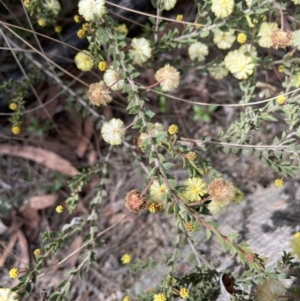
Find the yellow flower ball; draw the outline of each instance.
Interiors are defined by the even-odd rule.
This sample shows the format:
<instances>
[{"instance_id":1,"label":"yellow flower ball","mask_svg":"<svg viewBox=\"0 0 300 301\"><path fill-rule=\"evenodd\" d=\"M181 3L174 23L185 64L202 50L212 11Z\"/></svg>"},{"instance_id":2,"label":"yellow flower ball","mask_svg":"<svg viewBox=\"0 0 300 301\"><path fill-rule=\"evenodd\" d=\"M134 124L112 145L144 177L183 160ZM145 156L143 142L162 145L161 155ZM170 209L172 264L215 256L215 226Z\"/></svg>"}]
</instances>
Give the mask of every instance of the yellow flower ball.
<instances>
[{"instance_id":1,"label":"yellow flower ball","mask_svg":"<svg viewBox=\"0 0 300 301\"><path fill-rule=\"evenodd\" d=\"M190 151L186 156L187 159L191 161L193 161L197 160L197 154L194 152Z\"/></svg>"},{"instance_id":2,"label":"yellow flower ball","mask_svg":"<svg viewBox=\"0 0 300 301\"><path fill-rule=\"evenodd\" d=\"M88 23L86 23L82 25L82 29L85 31L89 31L90 27L90 24Z\"/></svg>"},{"instance_id":3,"label":"yellow flower ball","mask_svg":"<svg viewBox=\"0 0 300 301\"><path fill-rule=\"evenodd\" d=\"M120 25L116 27L115 26L115 30L119 33L125 35L123 36L127 36L128 32L128 30L126 24L122 24Z\"/></svg>"},{"instance_id":4,"label":"yellow flower ball","mask_svg":"<svg viewBox=\"0 0 300 301\"><path fill-rule=\"evenodd\" d=\"M62 26L56 25L54 28L55 32L60 33L62 30Z\"/></svg>"},{"instance_id":5,"label":"yellow flower ball","mask_svg":"<svg viewBox=\"0 0 300 301\"><path fill-rule=\"evenodd\" d=\"M160 294L155 294L153 298L153 301L166 301L167 299L166 295L162 293L158 293Z\"/></svg>"},{"instance_id":6,"label":"yellow flower ball","mask_svg":"<svg viewBox=\"0 0 300 301\"><path fill-rule=\"evenodd\" d=\"M41 249L37 248L39 249L35 249L33 252L34 255L36 256L40 256L41 254Z\"/></svg>"},{"instance_id":7,"label":"yellow flower ball","mask_svg":"<svg viewBox=\"0 0 300 301\"><path fill-rule=\"evenodd\" d=\"M19 269L17 268L12 268L9 272L9 277L13 279L16 279L19 275Z\"/></svg>"},{"instance_id":8,"label":"yellow flower ball","mask_svg":"<svg viewBox=\"0 0 300 301\"><path fill-rule=\"evenodd\" d=\"M181 288L180 289L179 294L182 299L187 299L189 296L189 290L187 288L183 287Z\"/></svg>"},{"instance_id":9,"label":"yellow flower ball","mask_svg":"<svg viewBox=\"0 0 300 301\"><path fill-rule=\"evenodd\" d=\"M98 67L100 71L106 71L108 69L108 65L107 62L103 61L101 61L100 63L99 61Z\"/></svg>"},{"instance_id":10,"label":"yellow flower ball","mask_svg":"<svg viewBox=\"0 0 300 301\"><path fill-rule=\"evenodd\" d=\"M164 208L163 204L155 201L152 201L151 203L150 201L150 205L149 203L147 208L150 213L155 213L155 212L163 210Z\"/></svg>"},{"instance_id":11,"label":"yellow flower ball","mask_svg":"<svg viewBox=\"0 0 300 301\"><path fill-rule=\"evenodd\" d=\"M243 33L239 33L241 34L238 34L237 39L238 43L243 44L247 41L247 35Z\"/></svg>"},{"instance_id":12,"label":"yellow flower ball","mask_svg":"<svg viewBox=\"0 0 300 301\"><path fill-rule=\"evenodd\" d=\"M30 5L30 0L25 0L23 3L26 8L28 8Z\"/></svg>"},{"instance_id":13,"label":"yellow flower ball","mask_svg":"<svg viewBox=\"0 0 300 301\"><path fill-rule=\"evenodd\" d=\"M285 69L283 65L279 65L277 70L279 71L277 72L283 73Z\"/></svg>"},{"instance_id":14,"label":"yellow flower ball","mask_svg":"<svg viewBox=\"0 0 300 301\"><path fill-rule=\"evenodd\" d=\"M176 16L176 21L182 21L183 19L183 15L179 14Z\"/></svg>"},{"instance_id":15,"label":"yellow flower ball","mask_svg":"<svg viewBox=\"0 0 300 301\"><path fill-rule=\"evenodd\" d=\"M129 264L131 261L131 255L130 255L126 253L127 254L125 254L121 257L121 261L125 266L125 264Z\"/></svg>"},{"instance_id":16,"label":"yellow flower ball","mask_svg":"<svg viewBox=\"0 0 300 301\"><path fill-rule=\"evenodd\" d=\"M74 21L77 23L78 23L82 20L79 19L81 19L79 15L75 15L74 17Z\"/></svg>"},{"instance_id":17,"label":"yellow flower ball","mask_svg":"<svg viewBox=\"0 0 300 301\"><path fill-rule=\"evenodd\" d=\"M286 100L286 96L285 95L281 95L279 96L278 96L276 100L279 105L280 105L284 104Z\"/></svg>"},{"instance_id":18,"label":"yellow flower ball","mask_svg":"<svg viewBox=\"0 0 300 301\"><path fill-rule=\"evenodd\" d=\"M17 103L12 102L11 104L10 102L9 108L14 111L18 108L18 107Z\"/></svg>"},{"instance_id":19,"label":"yellow flower ball","mask_svg":"<svg viewBox=\"0 0 300 301\"><path fill-rule=\"evenodd\" d=\"M151 202L148 206L147 208L150 213L155 213L156 209L155 206L155 202Z\"/></svg>"},{"instance_id":20,"label":"yellow flower ball","mask_svg":"<svg viewBox=\"0 0 300 301\"><path fill-rule=\"evenodd\" d=\"M21 130L20 126L16 125L14 126L13 126L11 130L13 134L18 135L21 131Z\"/></svg>"},{"instance_id":21,"label":"yellow flower ball","mask_svg":"<svg viewBox=\"0 0 300 301\"><path fill-rule=\"evenodd\" d=\"M86 37L86 31L82 29L79 29L77 32L77 34L78 38L82 39Z\"/></svg>"},{"instance_id":22,"label":"yellow flower ball","mask_svg":"<svg viewBox=\"0 0 300 301\"><path fill-rule=\"evenodd\" d=\"M274 185L279 188L283 186L284 185L284 181L281 179L277 179L274 181Z\"/></svg>"},{"instance_id":23,"label":"yellow flower ball","mask_svg":"<svg viewBox=\"0 0 300 301\"><path fill-rule=\"evenodd\" d=\"M170 135L174 135L174 134L178 133L179 129L177 125L173 124L169 126L168 131Z\"/></svg>"},{"instance_id":24,"label":"yellow flower ball","mask_svg":"<svg viewBox=\"0 0 300 301\"><path fill-rule=\"evenodd\" d=\"M57 207L56 205L55 211L60 214L61 213L62 213L64 208L63 207L62 205L58 205Z\"/></svg>"},{"instance_id":25,"label":"yellow flower ball","mask_svg":"<svg viewBox=\"0 0 300 301\"><path fill-rule=\"evenodd\" d=\"M37 20L38 25L42 27L45 27L46 25L46 20L41 18Z\"/></svg>"},{"instance_id":26,"label":"yellow flower ball","mask_svg":"<svg viewBox=\"0 0 300 301\"><path fill-rule=\"evenodd\" d=\"M128 295L124 297L122 301L131 301L130 295L129 297Z\"/></svg>"},{"instance_id":27,"label":"yellow flower ball","mask_svg":"<svg viewBox=\"0 0 300 301\"><path fill-rule=\"evenodd\" d=\"M93 64L94 65L92 56L89 51L85 50L82 51L77 53L75 57L75 61L77 68L83 71L89 71L93 68Z\"/></svg>"},{"instance_id":28,"label":"yellow flower ball","mask_svg":"<svg viewBox=\"0 0 300 301\"><path fill-rule=\"evenodd\" d=\"M189 222L188 221L185 225L184 223L184 227L187 232L189 232L193 231L193 223Z\"/></svg>"}]
</instances>

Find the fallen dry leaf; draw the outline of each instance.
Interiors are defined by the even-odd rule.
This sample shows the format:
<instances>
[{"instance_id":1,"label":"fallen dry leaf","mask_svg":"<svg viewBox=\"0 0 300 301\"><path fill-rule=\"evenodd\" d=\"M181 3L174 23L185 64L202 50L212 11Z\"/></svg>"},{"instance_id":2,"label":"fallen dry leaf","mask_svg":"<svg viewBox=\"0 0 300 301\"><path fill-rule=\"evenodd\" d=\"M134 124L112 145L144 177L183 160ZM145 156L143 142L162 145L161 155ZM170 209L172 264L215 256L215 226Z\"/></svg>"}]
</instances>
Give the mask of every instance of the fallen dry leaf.
<instances>
[{"instance_id":1,"label":"fallen dry leaf","mask_svg":"<svg viewBox=\"0 0 300 301\"><path fill-rule=\"evenodd\" d=\"M38 212L38 210L34 209L28 204L25 205L24 205L20 208L20 212L24 221L24 223L26 235L30 241L33 241L38 233L39 233L39 229L40 221L41 218Z\"/></svg>"},{"instance_id":2,"label":"fallen dry leaf","mask_svg":"<svg viewBox=\"0 0 300 301\"><path fill-rule=\"evenodd\" d=\"M78 141L76 149L76 153L79 158L82 158L84 155L89 144L94 130L94 126L90 119L86 117L83 123L83 132L78 140Z\"/></svg>"},{"instance_id":3,"label":"fallen dry leaf","mask_svg":"<svg viewBox=\"0 0 300 301\"><path fill-rule=\"evenodd\" d=\"M52 141L44 140L42 146L44 150L45 149L49 151L54 153L70 162L74 162L77 160L77 156L74 152L75 147L70 146L65 143L61 143L58 141ZM31 141L31 146L36 147L40 147L41 145L41 144L39 140L35 140Z\"/></svg>"},{"instance_id":4,"label":"fallen dry leaf","mask_svg":"<svg viewBox=\"0 0 300 301\"><path fill-rule=\"evenodd\" d=\"M19 268L21 271L26 269L28 264L30 261L30 257L28 249L28 244L27 240L25 236L21 230L18 230L17 234L18 236L19 245L20 249L20 257L21 261L19 265Z\"/></svg>"},{"instance_id":5,"label":"fallen dry leaf","mask_svg":"<svg viewBox=\"0 0 300 301\"><path fill-rule=\"evenodd\" d=\"M77 252L73 255L68 258L68 256L73 253L73 252L77 250L82 246L83 240L82 236L76 236L68 249L68 252L66 256L67 259L66 264L70 266L70 268L74 268L78 259L80 252Z\"/></svg>"},{"instance_id":6,"label":"fallen dry leaf","mask_svg":"<svg viewBox=\"0 0 300 301\"><path fill-rule=\"evenodd\" d=\"M1 221L3 220L0 220L0 235L2 235L6 232L8 231L8 227Z\"/></svg>"},{"instance_id":7,"label":"fallen dry leaf","mask_svg":"<svg viewBox=\"0 0 300 301\"><path fill-rule=\"evenodd\" d=\"M93 166L95 163L97 159L97 151L93 149L94 150L89 151L87 155L88 164L91 166Z\"/></svg>"},{"instance_id":8,"label":"fallen dry leaf","mask_svg":"<svg viewBox=\"0 0 300 301\"><path fill-rule=\"evenodd\" d=\"M52 86L48 88L46 92L46 96L43 100L44 104L45 104L43 110L38 111L38 117L40 121L43 121L49 118L50 115L52 117L57 109L57 106L59 101L59 97L56 96L60 93L59 92L57 85L52 85Z\"/></svg>"},{"instance_id":9,"label":"fallen dry leaf","mask_svg":"<svg viewBox=\"0 0 300 301\"><path fill-rule=\"evenodd\" d=\"M70 176L74 176L80 172L68 161L59 156L54 153L47 150L30 146L14 146L6 144L2 144L0 148L0 154L2 154L21 157L30 160L34 161L45 166L49 168Z\"/></svg>"},{"instance_id":10,"label":"fallen dry leaf","mask_svg":"<svg viewBox=\"0 0 300 301\"><path fill-rule=\"evenodd\" d=\"M55 205L59 197L59 195L55 193L53 194L43 195L31 197L29 200L29 203L30 207L36 210L40 210L48 208Z\"/></svg>"}]
</instances>

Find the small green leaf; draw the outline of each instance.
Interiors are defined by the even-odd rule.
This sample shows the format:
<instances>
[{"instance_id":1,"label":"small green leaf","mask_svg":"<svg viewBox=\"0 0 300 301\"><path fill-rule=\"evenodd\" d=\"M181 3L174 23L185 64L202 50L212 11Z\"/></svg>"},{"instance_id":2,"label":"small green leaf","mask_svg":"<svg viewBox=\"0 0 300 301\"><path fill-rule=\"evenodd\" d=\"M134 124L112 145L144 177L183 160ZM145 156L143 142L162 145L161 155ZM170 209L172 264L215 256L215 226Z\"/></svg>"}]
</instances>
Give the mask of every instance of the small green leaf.
<instances>
[{"instance_id":1,"label":"small green leaf","mask_svg":"<svg viewBox=\"0 0 300 301\"><path fill-rule=\"evenodd\" d=\"M208 30L206 31L202 31L200 32L200 36L201 38L205 38L209 35L209 31Z\"/></svg>"},{"instance_id":2,"label":"small green leaf","mask_svg":"<svg viewBox=\"0 0 300 301\"><path fill-rule=\"evenodd\" d=\"M161 164L163 165L162 166L167 170L173 167L174 165L175 167L175 164L170 162L165 162Z\"/></svg>"},{"instance_id":3,"label":"small green leaf","mask_svg":"<svg viewBox=\"0 0 300 301\"><path fill-rule=\"evenodd\" d=\"M194 221L193 224L193 232L198 232L200 230L200 226L198 221ZM207 239L209 239L208 237Z\"/></svg>"},{"instance_id":4,"label":"small green leaf","mask_svg":"<svg viewBox=\"0 0 300 301\"><path fill-rule=\"evenodd\" d=\"M151 170L147 176L147 179L151 178L153 176L157 176L159 174L159 170L158 167L155 167L152 169Z\"/></svg>"},{"instance_id":5,"label":"small green leaf","mask_svg":"<svg viewBox=\"0 0 300 301\"><path fill-rule=\"evenodd\" d=\"M212 234L212 233L207 227L206 230L206 234L207 240L209 240Z\"/></svg>"}]
</instances>

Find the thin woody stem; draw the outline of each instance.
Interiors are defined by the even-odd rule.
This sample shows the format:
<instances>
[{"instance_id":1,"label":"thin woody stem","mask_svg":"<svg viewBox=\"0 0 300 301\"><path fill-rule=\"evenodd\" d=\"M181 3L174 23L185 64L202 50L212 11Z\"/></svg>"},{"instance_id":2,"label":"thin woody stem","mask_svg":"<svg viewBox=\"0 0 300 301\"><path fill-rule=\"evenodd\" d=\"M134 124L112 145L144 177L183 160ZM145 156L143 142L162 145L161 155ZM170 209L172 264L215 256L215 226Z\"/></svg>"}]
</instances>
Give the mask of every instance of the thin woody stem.
<instances>
[{"instance_id":1,"label":"thin woody stem","mask_svg":"<svg viewBox=\"0 0 300 301\"><path fill-rule=\"evenodd\" d=\"M153 176L143 191L140 196L143 197L141 196L145 195L149 188L152 183L154 182L155 178L154 176Z\"/></svg>"},{"instance_id":2,"label":"thin woody stem","mask_svg":"<svg viewBox=\"0 0 300 301\"><path fill-rule=\"evenodd\" d=\"M278 3L279 11L280 11L281 21L281 29L283 32L284 28L284 18L282 9L280 3Z\"/></svg>"}]
</instances>

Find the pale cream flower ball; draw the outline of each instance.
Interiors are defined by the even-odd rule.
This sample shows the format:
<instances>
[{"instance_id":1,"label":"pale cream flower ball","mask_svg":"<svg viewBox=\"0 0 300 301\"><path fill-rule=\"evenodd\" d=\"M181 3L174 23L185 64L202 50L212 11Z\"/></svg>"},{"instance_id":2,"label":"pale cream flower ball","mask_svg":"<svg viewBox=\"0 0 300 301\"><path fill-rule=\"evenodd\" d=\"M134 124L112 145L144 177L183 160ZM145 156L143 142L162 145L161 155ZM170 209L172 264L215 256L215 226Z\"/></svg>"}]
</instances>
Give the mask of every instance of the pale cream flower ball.
<instances>
[{"instance_id":1,"label":"pale cream flower ball","mask_svg":"<svg viewBox=\"0 0 300 301\"><path fill-rule=\"evenodd\" d=\"M75 61L77 68L83 71L90 71L93 67L94 63L93 62L93 58L90 52L86 50L84 50L82 51L77 53L75 57Z\"/></svg>"},{"instance_id":2,"label":"pale cream flower ball","mask_svg":"<svg viewBox=\"0 0 300 301\"><path fill-rule=\"evenodd\" d=\"M18 296L16 292L12 292L9 288L0 288L0 301L19 301Z\"/></svg>"},{"instance_id":3,"label":"pale cream flower ball","mask_svg":"<svg viewBox=\"0 0 300 301\"><path fill-rule=\"evenodd\" d=\"M124 79L122 79L119 68L117 71L111 68L105 72L103 79L106 84L111 90L116 91L122 89L124 85Z\"/></svg>"},{"instance_id":4,"label":"pale cream flower ball","mask_svg":"<svg viewBox=\"0 0 300 301\"><path fill-rule=\"evenodd\" d=\"M143 65L141 64L145 62L151 57L152 50L150 47L150 43L144 38L133 38L131 42L131 45L133 49L129 50L129 53L135 63L139 65Z\"/></svg>"},{"instance_id":5,"label":"pale cream flower ball","mask_svg":"<svg viewBox=\"0 0 300 301\"><path fill-rule=\"evenodd\" d=\"M173 67L168 64L161 68L155 73L155 78L158 83L159 81L160 86L161 86L163 91L170 91L176 88L179 84L179 72Z\"/></svg>"},{"instance_id":6,"label":"pale cream flower ball","mask_svg":"<svg viewBox=\"0 0 300 301\"><path fill-rule=\"evenodd\" d=\"M291 40L290 41L290 45L298 49L299 51L300 49L300 30L295 30L297 31L292 32Z\"/></svg>"},{"instance_id":7,"label":"pale cream flower ball","mask_svg":"<svg viewBox=\"0 0 300 301\"><path fill-rule=\"evenodd\" d=\"M124 122L120 119L113 118L109 121L104 123L101 129L101 133L104 140L106 142L112 145L119 145L123 142L125 133Z\"/></svg>"},{"instance_id":8,"label":"pale cream flower ball","mask_svg":"<svg viewBox=\"0 0 300 301\"><path fill-rule=\"evenodd\" d=\"M104 15L106 11L105 8L105 0L80 0L78 4L79 12L79 14L83 16L86 21L92 21L95 17L100 18Z\"/></svg>"},{"instance_id":9,"label":"pale cream flower ball","mask_svg":"<svg viewBox=\"0 0 300 301\"><path fill-rule=\"evenodd\" d=\"M61 6L58 0L45 0L43 3L44 6L47 10L52 11L54 15L57 15L59 12L61 8Z\"/></svg>"},{"instance_id":10,"label":"pale cream flower ball","mask_svg":"<svg viewBox=\"0 0 300 301\"><path fill-rule=\"evenodd\" d=\"M221 18L225 18L232 14L234 6L234 0L212 0L212 11L217 17Z\"/></svg>"},{"instance_id":11,"label":"pale cream flower ball","mask_svg":"<svg viewBox=\"0 0 300 301\"><path fill-rule=\"evenodd\" d=\"M207 46L204 44L200 42L196 42L192 44L191 44L188 49L188 53L191 60L195 60L197 59L200 63L200 61L204 61L206 56L207 56L209 51Z\"/></svg>"},{"instance_id":12,"label":"pale cream flower ball","mask_svg":"<svg viewBox=\"0 0 300 301\"><path fill-rule=\"evenodd\" d=\"M255 65L252 58L249 56L247 56L242 53L238 50L233 50L235 51L230 51L226 56L224 60L225 67L238 79L245 79L252 75L254 71Z\"/></svg>"},{"instance_id":13,"label":"pale cream flower ball","mask_svg":"<svg viewBox=\"0 0 300 301\"><path fill-rule=\"evenodd\" d=\"M177 0L163 0L164 8L166 10L170 10L175 7Z\"/></svg>"},{"instance_id":14,"label":"pale cream flower ball","mask_svg":"<svg viewBox=\"0 0 300 301\"><path fill-rule=\"evenodd\" d=\"M231 29L228 30L230 31L223 31L219 29L216 29L214 33L214 36L213 41L217 46L220 49L229 49L232 45L234 42L236 38L235 35L235 31Z\"/></svg>"},{"instance_id":15,"label":"pale cream flower ball","mask_svg":"<svg viewBox=\"0 0 300 301\"><path fill-rule=\"evenodd\" d=\"M273 23L263 22L260 27L258 34L259 39L258 42L259 46L263 47L264 48L269 48L272 46L272 42L271 37L273 32L278 29L278 25L277 23Z\"/></svg>"}]
</instances>

